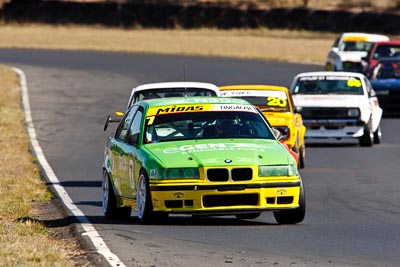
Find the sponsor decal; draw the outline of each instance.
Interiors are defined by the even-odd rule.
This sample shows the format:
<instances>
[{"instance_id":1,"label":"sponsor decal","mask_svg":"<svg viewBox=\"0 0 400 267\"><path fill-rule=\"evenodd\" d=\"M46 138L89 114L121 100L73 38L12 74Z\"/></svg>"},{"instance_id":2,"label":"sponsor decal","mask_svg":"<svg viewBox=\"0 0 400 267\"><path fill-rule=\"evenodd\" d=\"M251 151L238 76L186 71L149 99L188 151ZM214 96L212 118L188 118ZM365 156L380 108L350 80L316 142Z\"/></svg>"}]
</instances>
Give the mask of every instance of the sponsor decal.
<instances>
[{"instance_id":1,"label":"sponsor decal","mask_svg":"<svg viewBox=\"0 0 400 267\"><path fill-rule=\"evenodd\" d=\"M160 205L160 200L158 198L154 197L152 199L152 203L153 207L159 207Z\"/></svg>"},{"instance_id":2,"label":"sponsor decal","mask_svg":"<svg viewBox=\"0 0 400 267\"><path fill-rule=\"evenodd\" d=\"M154 108L150 108L147 114L147 118L151 118L157 115L172 114L176 113L191 112L214 111L228 111L230 110L235 111L239 110L240 111L247 111L257 113L256 109L251 105L239 104L205 104L203 105L178 105L158 107ZM148 122L152 125L152 120Z\"/></svg>"},{"instance_id":3,"label":"sponsor decal","mask_svg":"<svg viewBox=\"0 0 400 267\"><path fill-rule=\"evenodd\" d=\"M272 90L231 90L233 91L228 90L226 91L221 91L221 95L223 96L230 97L245 97L249 96L262 97L269 97L269 96L287 99L286 93L284 91Z\"/></svg>"},{"instance_id":4,"label":"sponsor decal","mask_svg":"<svg viewBox=\"0 0 400 267\"><path fill-rule=\"evenodd\" d=\"M299 80L302 81L307 81L324 80L341 80L348 81L346 80L360 81L359 78L350 76L328 76L322 75L324 76L310 76L300 77Z\"/></svg>"},{"instance_id":5,"label":"sponsor decal","mask_svg":"<svg viewBox=\"0 0 400 267\"><path fill-rule=\"evenodd\" d=\"M288 192L289 191L285 188L277 188L275 192L277 196L283 196L287 194Z\"/></svg>"},{"instance_id":6,"label":"sponsor decal","mask_svg":"<svg viewBox=\"0 0 400 267\"><path fill-rule=\"evenodd\" d=\"M185 197L186 196L184 192L178 191L180 192L174 192L172 195L173 198L177 199L181 199Z\"/></svg>"},{"instance_id":7,"label":"sponsor decal","mask_svg":"<svg viewBox=\"0 0 400 267\"><path fill-rule=\"evenodd\" d=\"M197 152L223 151L236 151L240 150L245 151L264 151L270 147L270 145L265 145L246 143L213 143L211 144L204 144L186 145L175 147L167 148L163 150L163 153L169 154L172 153L180 153L184 154L190 152L190 153Z\"/></svg>"}]
</instances>

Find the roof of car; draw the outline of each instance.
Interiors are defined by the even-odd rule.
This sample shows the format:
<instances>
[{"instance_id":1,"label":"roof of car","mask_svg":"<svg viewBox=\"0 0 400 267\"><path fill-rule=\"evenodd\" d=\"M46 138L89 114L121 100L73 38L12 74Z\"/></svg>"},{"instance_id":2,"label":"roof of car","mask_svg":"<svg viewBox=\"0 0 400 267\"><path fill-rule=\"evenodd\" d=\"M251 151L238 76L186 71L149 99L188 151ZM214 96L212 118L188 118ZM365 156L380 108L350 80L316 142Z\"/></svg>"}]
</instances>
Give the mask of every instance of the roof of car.
<instances>
[{"instance_id":1,"label":"roof of car","mask_svg":"<svg viewBox=\"0 0 400 267\"><path fill-rule=\"evenodd\" d=\"M385 35L377 34L373 34L357 32L347 32L342 34L342 40L347 41L344 39L350 39L355 38L353 39L363 38L359 40L366 41L374 42L381 41L385 41L389 40L389 37Z\"/></svg>"},{"instance_id":2,"label":"roof of car","mask_svg":"<svg viewBox=\"0 0 400 267\"><path fill-rule=\"evenodd\" d=\"M376 42L375 46L376 45L387 44L400 44L400 40L387 40L389 41L384 41Z\"/></svg>"},{"instance_id":3,"label":"roof of car","mask_svg":"<svg viewBox=\"0 0 400 267\"><path fill-rule=\"evenodd\" d=\"M211 83L197 82L162 82L158 83L154 83L144 84L138 86L132 89L136 92L143 90L161 89L164 88L202 88L212 90L216 92L220 91L219 90L217 86Z\"/></svg>"},{"instance_id":4,"label":"roof of car","mask_svg":"<svg viewBox=\"0 0 400 267\"><path fill-rule=\"evenodd\" d=\"M152 107L172 106L175 105L190 105L211 104L234 104L247 105L251 105L250 103L242 99L237 98L215 97L169 97L171 98L156 99L144 100L137 102Z\"/></svg>"},{"instance_id":5,"label":"roof of car","mask_svg":"<svg viewBox=\"0 0 400 267\"><path fill-rule=\"evenodd\" d=\"M220 86L219 88L221 91L226 90L269 90L284 91L288 91L288 88L282 86L268 85L230 85L228 86Z\"/></svg>"},{"instance_id":6,"label":"roof of car","mask_svg":"<svg viewBox=\"0 0 400 267\"><path fill-rule=\"evenodd\" d=\"M301 73L296 75L295 78L307 76L351 76L359 78L361 78L365 77L364 74L353 72L343 72L325 71L320 71L316 72L309 72Z\"/></svg>"}]
</instances>

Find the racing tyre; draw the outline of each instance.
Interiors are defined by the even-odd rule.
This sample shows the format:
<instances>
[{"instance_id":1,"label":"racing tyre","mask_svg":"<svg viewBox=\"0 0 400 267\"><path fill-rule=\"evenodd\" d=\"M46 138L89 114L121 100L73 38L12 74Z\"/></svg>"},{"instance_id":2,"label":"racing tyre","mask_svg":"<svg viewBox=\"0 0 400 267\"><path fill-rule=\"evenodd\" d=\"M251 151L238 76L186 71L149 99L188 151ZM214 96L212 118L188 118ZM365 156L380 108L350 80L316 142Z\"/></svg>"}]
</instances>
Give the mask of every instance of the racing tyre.
<instances>
[{"instance_id":1,"label":"racing tyre","mask_svg":"<svg viewBox=\"0 0 400 267\"><path fill-rule=\"evenodd\" d=\"M116 198L111 181L107 172L105 171L103 172L102 187L102 204L103 212L106 218L129 218L131 214L131 208L129 207L124 207L118 208Z\"/></svg>"},{"instance_id":2,"label":"racing tyre","mask_svg":"<svg viewBox=\"0 0 400 267\"><path fill-rule=\"evenodd\" d=\"M136 204L136 209L138 218L140 222L146 223L150 221L154 218L154 215L152 209L153 209L151 199L151 195L150 191L148 178L145 172L141 171L139 176L137 189Z\"/></svg>"},{"instance_id":3,"label":"racing tyre","mask_svg":"<svg viewBox=\"0 0 400 267\"><path fill-rule=\"evenodd\" d=\"M304 139L301 148L300 146L299 153L299 168L302 169L305 167L305 161L306 155L305 144Z\"/></svg>"},{"instance_id":4,"label":"racing tyre","mask_svg":"<svg viewBox=\"0 0 400 267\"><path fill-rule=\"evenodd\" d=\"M295 224L299 223L304 220L305 216L306 205L304 188L302 182L301 183L300 193L299 200L299 208L292 210L285 210L275 211L273 212L275 220L276 220L278 224Z\"/></svg>"},{"instance_id":5,"label":"racing tyre","mask_svg":"<svg viewBox=\"0 0 400 267\"><path fill-rule=\"evenodd\" d=\"M237 214L234 216L238 219L253 219L257 218L262 214L259 212L256 212L252 213L247 213L241 214Z\"/></svg>"},{"instance_id":6,"label":"racing tyre","mask_svg":"<svg viewBox=\"0 0 400 267\"><path fill-rule=\"evenodd\" d=\"M360 146L366 147L370 147L373 145L374 141L374 135L371 131L370 124L369 122L364 128L364 132L363 136L359 137L359 142Z\"/></svg>"},{"instance_id":7,"label":"racing tyre","mask_svg":"<svg viewBox=\"0 0 400 267\"><path fill-rule=\"evenodd\" d=\"M381 142L381 137L382 135L381 128L379 125L378 127L374 133L373 134L373 138L374 144L380 144Z\"/></svg>"}]
</instances>

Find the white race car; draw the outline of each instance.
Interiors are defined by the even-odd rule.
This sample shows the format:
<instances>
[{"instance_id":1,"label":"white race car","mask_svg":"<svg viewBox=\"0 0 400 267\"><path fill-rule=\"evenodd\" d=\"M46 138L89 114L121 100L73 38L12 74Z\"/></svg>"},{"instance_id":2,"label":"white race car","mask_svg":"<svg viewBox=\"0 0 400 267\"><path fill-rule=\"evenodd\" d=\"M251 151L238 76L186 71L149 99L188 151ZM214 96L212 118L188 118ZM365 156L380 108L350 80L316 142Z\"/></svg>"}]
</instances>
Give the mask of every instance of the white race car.
<instances>
[{"instance_id":1,"label":"white race car","mask_svg":"<svg viewBox=\"0 0 400 267\"><path fill-rule=\"evenodd\" d=\"M152 83L140 85L132 89L131 93L126 110L127 110L135 103L141 100L145 100L159 98L179 97L202 96L219 96L219 88L215 85L210 83L198 82L164 82L160 83Z\"/></svg>"},{"instance_id":2,"label":"white race car","mask_svg":"<svg viewBox=\"0 0 400 267\"><path fill-rule=\"evenodd\" d=\"M328 71L347 71L362 72L363 69L362 64L362 58L366 57L373 43L383 41L388 41L390 38L384 35L363 33L358 33L348 32L340 35L335 41L329 52L328 56L325 63L325 69Z\"/></svg>"},{"instance_id":3,"label":"white race car","mask_svg":"<svg viewBox=\"0 0 400 267\"><path fill-rule=\"evenodd\" d=\"M358 138L360 146L371 146L375 143L380 143L381 139L381 131L380 124L382 113L377 97L368 80L363 74L350 72L327 72L311 72L298 74L292 82L290 89L296 106L301 107L302 111L303 122L307 129L306 134L306 138Z\"/></svg>"},{"instance_id":4,"label":"white race car","mask_svg":"<svg viewBox=\"0 0 400 267\"><path fill-rule=\"evenodd\" d=\"M137 102L143 100L168 98L173 97L195 97L220 96L219 89L215 84L200 82L162 82L156 83L143 84L133 88L130 95L127 105L124 112L120 111L115 112L115 118L108 114L104 127L104 131L106 131L108 127L109 123L115 123L120 122L125 113Z\"/></svg>"}]
</instances>

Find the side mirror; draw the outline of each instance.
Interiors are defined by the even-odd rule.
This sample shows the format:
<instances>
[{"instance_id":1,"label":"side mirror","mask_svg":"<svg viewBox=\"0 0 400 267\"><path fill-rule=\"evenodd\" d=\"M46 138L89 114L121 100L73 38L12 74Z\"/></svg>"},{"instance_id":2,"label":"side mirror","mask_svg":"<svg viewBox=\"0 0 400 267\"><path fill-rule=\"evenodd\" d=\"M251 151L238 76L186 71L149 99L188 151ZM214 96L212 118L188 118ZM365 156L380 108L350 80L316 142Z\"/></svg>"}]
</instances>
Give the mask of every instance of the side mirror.
<instances>
[{"instance_id":1,"label":"side mirror","mask_svg":"<svg viewBox=\"0 0 400 267\"><path fill-rule=\"evenodd\" d=\"M103 130L106 131L108 127L109 123L114 123L119 122L121 121L123 116L124 116L124 113L122 112L115 112L115 116L116 114L117 118L111 118L111 115L109 115L107 116L105 124Z\"/></svg>"},{"instance_id":2,"label":"side mirror","mask_svg":"<svg viewBox=\"0 0 400 267\"><path fill-rule=\"evenodd\" d=\"M129 135L128 138L127 143L131 145L132 145L136 146L138 143L139 137L139 133L135 133L137 134Z\"/></svg>"}]
</instances>

